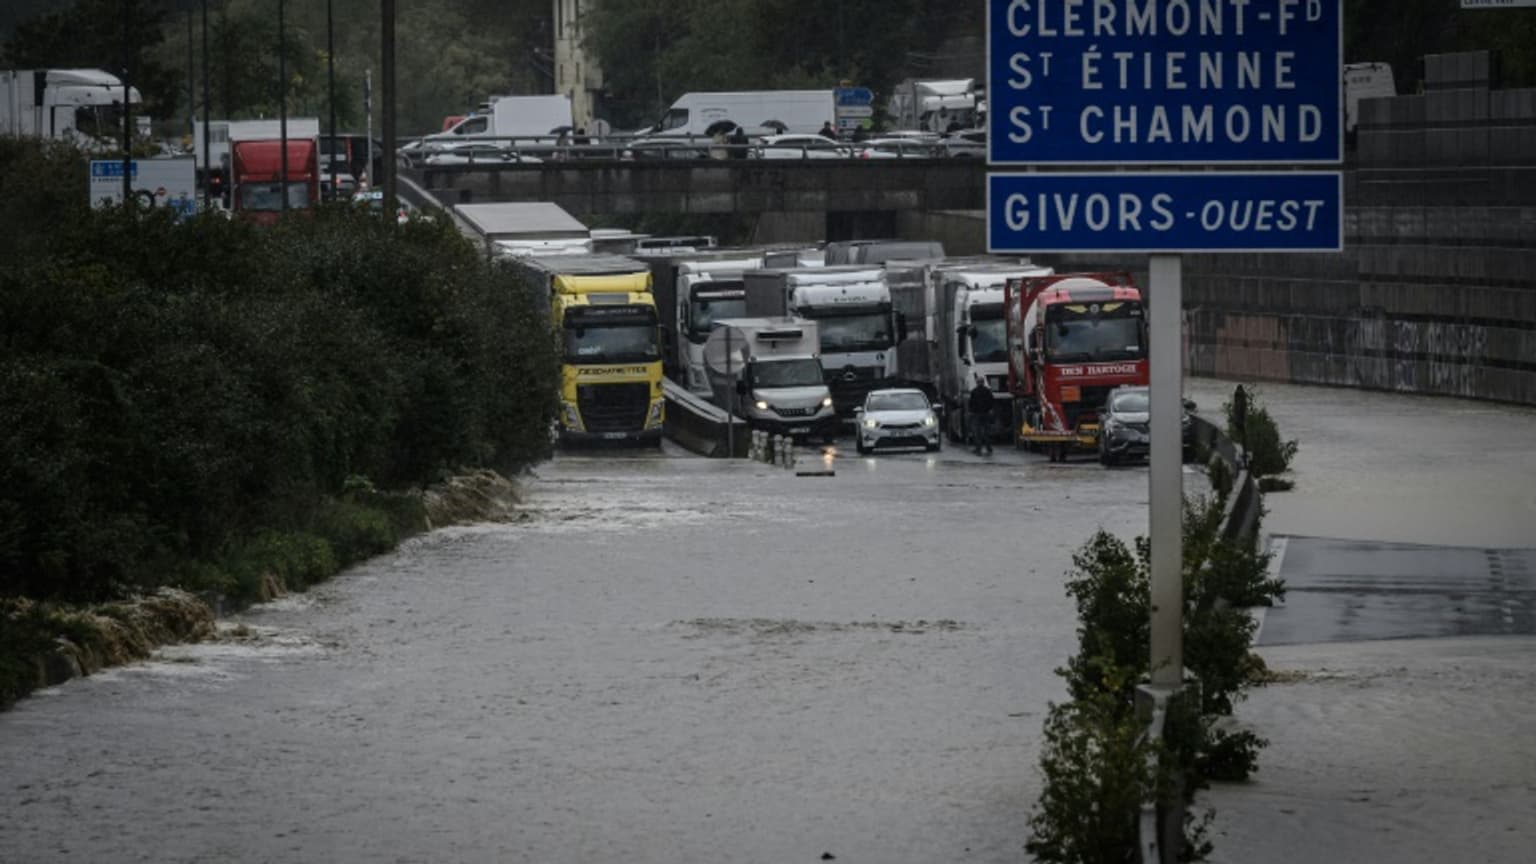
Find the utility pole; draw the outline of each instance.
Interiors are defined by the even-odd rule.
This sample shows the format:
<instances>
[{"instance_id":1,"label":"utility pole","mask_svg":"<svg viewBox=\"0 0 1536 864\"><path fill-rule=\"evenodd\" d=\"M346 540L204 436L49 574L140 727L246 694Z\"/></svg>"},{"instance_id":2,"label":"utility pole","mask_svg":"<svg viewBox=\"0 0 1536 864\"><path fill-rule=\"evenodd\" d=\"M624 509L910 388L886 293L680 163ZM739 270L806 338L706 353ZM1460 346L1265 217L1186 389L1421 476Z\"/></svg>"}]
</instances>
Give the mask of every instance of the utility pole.
<instances>
[{"instance_id":1,"label":"utility pole","mask_svg":"<svg viewBox=\"0 0 1536 864\"><path fill-rule=\"evenodd\" d=\"M122 169L123 191L123 206L132 207L132 139L133 117L131 98L131 82L133 70L134 49L131 34L134 17L134 0L123 0L123 28L122 32L123 46L123 127L122 134L123 160Z\"/></svg>"},{"instance_id":2,"label":"utility pole","mask_svg":"<svg viewBox=\"0 0 1536 864\"><path fill-rule=\"evenodd\" d=\"M335 200L338 192L336 169L337 152L336 147L336 117L334 63L334 37L333 0L327 0L327 62L328 80L329 126L330 137L328 150L330 171L331 200Z\"/></svg>"},{"instance_id":3,"label":"utility pole","mask_svg":"<svg viewBox=\"0 0 1536 864\"><path fill-rule=\"evenodd\" d=\"M288 152L287 107L286 42L284 12L285 0L278 0L278 34L280 117L280 160L279 189L281 200L281 211L285 212L289 209L288 200Z\"/></svg>"},{"instance_id":4,"label":"utility pole","mask_svg":"<svg viewBox=\"0 0 1536 864\"><path fill-rule=\"evenodd\" d=\"M397 211L396 140L395 42L395 0L381 0L382 15L381 30L382 39L381 54L381 73L383 77L383 156L384 192L383 211L390 224L394 224L395 215Z\"/></svg>"},{"instance_id":5,"label":"utility pole","mask_svg":"<svg viewBox=\"0 0 1536 864\"><path fill-rule=\"evenodd\" d=\"M189 135L195 129L196 106L196 87L193 30L194 12L189 8L186 15L187 33L187 89L189 114L187 119Z\"/></svg>"},{"instance_id":6,"label":"utility pole","mask_svg":"<svg viewBox=\"0 0 1536 864\"><path fill-rule=\"evenodd\" d=\"M203 173L204 207L205 211L212 209L212 199L210 161L210 151L211 139L209 126L210 120L209 57L208 48L208 15L207 0L202 0L202 115L203 119L201 148Z\"/></svg>"}]
</instances>

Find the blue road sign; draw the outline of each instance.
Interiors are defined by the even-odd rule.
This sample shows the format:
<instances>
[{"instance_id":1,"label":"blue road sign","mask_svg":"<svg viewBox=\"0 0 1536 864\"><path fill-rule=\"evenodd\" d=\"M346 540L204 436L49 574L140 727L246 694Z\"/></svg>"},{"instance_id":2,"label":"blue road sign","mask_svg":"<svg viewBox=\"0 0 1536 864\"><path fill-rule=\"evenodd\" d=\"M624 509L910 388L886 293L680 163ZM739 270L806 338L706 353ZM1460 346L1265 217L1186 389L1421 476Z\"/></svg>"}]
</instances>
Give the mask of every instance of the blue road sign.
<instances>
[{"instance_id":1,"label":"blue road sign","mask_svg":"<svg viewBox=\"0 0 1536 864\"><path fill-rule=\"evenodd\" d=\"M121 179L123 175L123 160L92 160L90 164L90 176L94 178L116 178ZM138 175L138 164L133 160L130 164L130 179L136 179Z\"/></svg>"},{"instance_id":2,"label":"blue road sign","mask_svg":"<svg viewBox=\"0 0 1536 864\"><path fill-rule=\"evenodd\" d=\"M873 104L874 94L868 87L844 87L836 88L834 92L836 105L841 106L868 106Z\"/></svg>"},{"instance_id":3,"label":"blue road sign","mask_svg":"<svg viewBox=\"0 0 1536 864\"><path fill-rule=\"evenodd\" d=\"M1342 249L1343 182L1338 172L1221 173L991 174L988 178L988 250L997 253L1080 252L1261 252L1338 251Z\"/></svg>"},{"instance_id":4,"label":"blue road sign","mask_svg":"<svg viewBox=\"0 0 1536 864\"><path fill-rule=\"evenodd\" d=\"M1342 160L1342 0L988 0L989 158L994 164L1083 164L1336 163Z\"/></svg>"}]
</instances>

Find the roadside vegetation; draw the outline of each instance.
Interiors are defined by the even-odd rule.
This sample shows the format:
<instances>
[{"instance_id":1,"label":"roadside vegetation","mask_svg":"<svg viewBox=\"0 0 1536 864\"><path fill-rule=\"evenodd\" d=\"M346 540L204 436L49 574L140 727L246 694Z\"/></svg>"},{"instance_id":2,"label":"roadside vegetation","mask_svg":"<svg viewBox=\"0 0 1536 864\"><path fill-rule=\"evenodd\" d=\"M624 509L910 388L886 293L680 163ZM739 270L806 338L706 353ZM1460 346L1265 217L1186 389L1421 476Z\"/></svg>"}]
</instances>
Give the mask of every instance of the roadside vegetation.
<instances>
[{"instance_id":1,"label":"roadside vegetation","mask_svg":"<svg viewBox=\"0 0 1536 864\"><path fill-rule=\"evenodd\" d=\"M1243 781L1257 770L1257 757L1266 742L1252 732L1235 728L1230 715L1249 687L1264 681L1265 665L1251 649L1255 626L1245 607L1270 605L1284 594L1284 584L1268 575L1268 555L1257 550L1255 540L1222 540L1221 519L1231 480L1224 491L1214 477L1212 495L1187 499L1183 521L1184 569L1183 647L1186 679L1195 683L1170 708L1165 736L1159 741L1146 736L1146 718L1137 712L1136 688L1150 676L1150 547L1145 537L1130 545L1104 531L1095 534L1076 554L1066 587L1078 610L1078 651L1058 673L1065 679L1070 699L1049 709L1040 766L1046 786L1030 818L1029 852L1043 864L1107 864L1136 860L1139 816L1143 803L1180 796L1187 803L1212 781ZM1185 815L1185 860L1203 860L1212 850L1208 832L1210 818Z\"/></svg>"},{"instance_id":2,"label":"roadside vegetation","mask_svg":"<svg viewBox=\"0 0 1536 864\"><path fill-rule=\"evenodd\" d=\"M172 587L250 602L280 586L297 590L392 545L423 523L417 490L461 470L487 468L509 475L548 455L557 364L542 312L511 274L491 267L445 220L416 219L401 227L340 205L263 230L213 214L177 224L168 211L91 210L86 205L84 157L69 148L0 139L0 230L15 251L0 261L0 601L0 705L13 700L35 681L35 666L16 658L60 636L73 610Z\"/></svg>"},{"instance_id":3,"label":"roadside vegetation","mask_svg":"<svg viewBox=\"0 0 1536 864\"><path fill-rule=\"evenodd\" d=\"M1256 390L1249 387L1243 400L1233 399L1223 404L1223 411L1226 416L1226 435L1244 448L1249 458L1248 466L1263 492L1288 491L1294 487L1293 481L1280 475L1287 473L1299 447L1294 439L1283 439L1276 422L1262 403Z\"/></svg>"}]
</instances>

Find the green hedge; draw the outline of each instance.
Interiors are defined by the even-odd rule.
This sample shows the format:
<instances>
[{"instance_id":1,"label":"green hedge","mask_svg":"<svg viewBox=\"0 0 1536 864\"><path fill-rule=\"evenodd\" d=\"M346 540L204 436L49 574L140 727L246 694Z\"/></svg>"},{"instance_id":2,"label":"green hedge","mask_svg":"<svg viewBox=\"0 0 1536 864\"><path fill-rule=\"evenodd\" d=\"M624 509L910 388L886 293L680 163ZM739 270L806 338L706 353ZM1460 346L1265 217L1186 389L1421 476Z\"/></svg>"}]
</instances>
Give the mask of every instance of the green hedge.
<instances>
[{"instance_id":1,"label":"green hedge","mask_svg":"<svg viewBox=\"0 0 1536 864\"><path fill-rule=\"evenodd\" d=\"M539 307L512 275L490 267L444 218L399 225L341 206L264 230L212 214L177 225L167 213L87 209L84 156L68 149L0 138L0 235L15 253L0 257L0 594L95 602L163 584L207 585L209 569L284 535L332 535L339 559L378 550L392 532L386 517L337 516L360 488L379 500L461 468L488 467L508 474L547 456L558 366ZM325 569L302 545L280 556Z\"/></svg>"}]
</instances>

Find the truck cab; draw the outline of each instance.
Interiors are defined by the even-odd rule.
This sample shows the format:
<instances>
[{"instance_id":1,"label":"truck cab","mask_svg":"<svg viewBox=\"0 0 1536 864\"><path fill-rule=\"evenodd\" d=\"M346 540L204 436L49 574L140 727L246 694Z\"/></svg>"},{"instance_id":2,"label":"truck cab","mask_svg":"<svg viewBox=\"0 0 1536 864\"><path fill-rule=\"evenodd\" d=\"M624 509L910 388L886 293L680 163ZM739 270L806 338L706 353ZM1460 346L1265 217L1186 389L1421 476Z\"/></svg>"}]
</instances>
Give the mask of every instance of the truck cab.
<instances>
[{"instance_id":1,"label":"truck cab","mask_svg":"<svg viewBox=\"0 0 1536 864\"><path fill-rule=\"evenodd\" d=\"M703 350L714 404L746 419L753 428L797 437L818 436L829 443L836 439L840 425L817 351L818 339L815 322L780 317L717 320Z\"/></svg>"},{"instance_id":2,"label":"truck cab","mask_svg":"<svg viewBox=\"0 0 1536 864\"><path fill-rule=\"evenodd\" d=\"M882 268L863 266L831 266L788 270L762 270L745 273L748 315L788 315L814 321L819 325L821 357L828 383L840 417L851 418L856 408L862 405L869 391L889 385L896 372L896 346L905 336L906 318L893 309L891 293Z\"/></svg>"},{"instance_id":3,"label":"truck cab","mask_svg":"<svg viewBox=\"0 0 1536 864\"><path fill-rule=\"evenodd\" d=\"M1055 461L1072 449L1098 448L1099 415L1111 390L1124 385L1148 385L1147 330L1141 293L1127 273L1067 274L1009 280L1005 287L1005 313L1008 345L1009 389L1014 397L1013 414L1021 442L1044 445Z\"/></svg>"},{"instance_id":4,"label":"truck cab","mask_svg":"<svg viewBox=\"0 0 1536 864\"><path fill-rule=\"evenodd\" d=\"M98 69L48 69L37 70L0 71L0 134L68 141L89 152L120 147L123 124L124 86L116 76ZM138 106L142 100L139 90L129 87L126 95L131 106Z\"/></svg>"},{"instance_id":5,"label":"truck cab","mask_svg":"<svg viewBox=\"0 0 1536 864\"><path fill-rule=\"evenodd\" d=\"M564 255L545 257L532 256L512 259L527 284L548 301L550 318L562 354L557 432L564 443L616 441L659 443L663 433L665 406L662 385L662 362L656 305L651 289L651 275L646 265L628 258L609 255Z\"/></svg>"},{"instance_id":6,"label":"truck cab","mask_svg":"<svg viewBox=\"0 0 1536 864\"><path fill-rule=\"evenodd\" d=\"M681 264L677 273L678 320L685 362L686 387L695 392L708 392L709 384L704 365L704 347L716 320L746 316L746 296L743 278L745 272L760 268L760 259L754 256L686 262Z\"/></svg>"}]
</instances>

